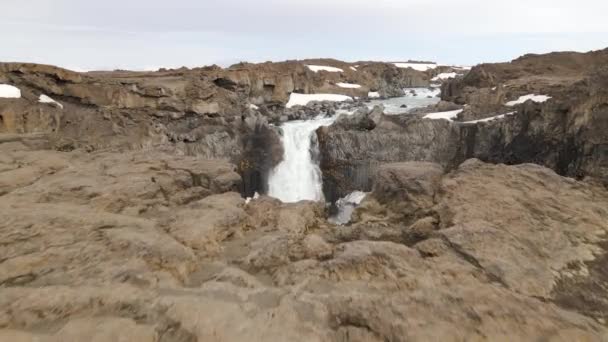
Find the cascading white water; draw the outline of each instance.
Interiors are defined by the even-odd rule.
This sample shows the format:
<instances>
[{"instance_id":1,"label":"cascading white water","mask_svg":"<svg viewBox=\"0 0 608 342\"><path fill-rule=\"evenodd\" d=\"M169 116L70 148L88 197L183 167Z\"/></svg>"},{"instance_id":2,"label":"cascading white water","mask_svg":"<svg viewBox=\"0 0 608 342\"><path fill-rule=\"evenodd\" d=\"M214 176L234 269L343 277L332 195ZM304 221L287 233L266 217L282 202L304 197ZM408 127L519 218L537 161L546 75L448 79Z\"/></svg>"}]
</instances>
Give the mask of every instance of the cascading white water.
<instances>
[{"instance_id":1,"label":"cascading white water","mask_svg":"<svg viewBox=\"0 0 608 342\"><path fill-rule=\"evenodd\" d=\"M323 200L322 183L322 174L318 164L312 159L311 149L318 147L311 144L311 139L314 133L319 127L331 125L340 114L353 115L353 111L338 110L335 117L319 117L312 120L286 122L281 127L283 132L282 139L284 150L283 161L270 172L268 182L268 195L276 198L286 203L291 203L306 200L318 201ZM410 109L436 103L440 100L435 97L439 94L438 90L432 92L425 88L415 89L417 97L413 95L410 89L406 89L409 94L401 98L371 101L373 105L381 104L395 107L398 113L404 112L400 105L404 104Z\"/></svg>"},{"instance_id":2,"label":"cascading white water","mask_svg":"<svg viewBox=\"0 0 608 342\"><path fill-rule=\"evenodd\" d=\"M322 175L319 166L312 158L311 149L318 147L312 144L313 135L319 127L331 125L335 121L335 117L329 118L317 118L312 120L287 122L282 125L282 139L284 150L284 156L283 161L270 172L268 195L276 198L286 203L291 203L306 200L318 201L323 199L322 184Z\"/></svg>"}]
</instances>

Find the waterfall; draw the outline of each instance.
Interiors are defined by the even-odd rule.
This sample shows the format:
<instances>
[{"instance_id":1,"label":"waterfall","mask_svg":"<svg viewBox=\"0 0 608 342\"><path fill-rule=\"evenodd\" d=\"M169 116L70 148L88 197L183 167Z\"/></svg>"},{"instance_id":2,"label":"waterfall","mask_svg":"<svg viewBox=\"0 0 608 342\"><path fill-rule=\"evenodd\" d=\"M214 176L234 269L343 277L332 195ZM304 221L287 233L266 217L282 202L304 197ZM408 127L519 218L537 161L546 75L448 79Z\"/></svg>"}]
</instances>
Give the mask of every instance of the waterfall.
<instances>
[{"instance_id":1,"label":"waterfall","mask_svg":"<svg viewBox=\"0 0 608 342\"><path fill-rule=\"evenodd\" d=\"M312 136L319 127L331 125L339 115L354 115L354 110L339 109L334 117L320 117L310 120L290 121L281 125L282 133L282 142L284 149L284 160L270 172L268 182L268 195L276 198L286 203L291 203L304 200L319 201L324 199L322 188L322 175L318 163L313 157L311 152L316 153L317 146L312 144ZM381 100L374 100L369 106L370 110L376 105L388 106L394 110L389 113L402 113L415 108L422 107L439 102L439 90L430 91L426 88L404 89L408 95L396 98ZM405 104L407 109L401 107Z\"/></svg>"},{"instance_id":2,"label":"waterfall","mask_svg":"<svg viewBox=\"0 0 608 342\"><path fill-rule=\"evenodd\" d=\"M281 126L282 132L282 141L284 149L284 160L270 172L269 181L268 195L276 198L286 203L291 203L306 200L318 201L324 198L322 190L322 174L317 161L313 160L312 152L316 153L317 145L313 143L313 135L319 127L331 125L335 121L335 117L329 118L318 118L311 120L286 122Z\"/></svg>"}]
</instances>

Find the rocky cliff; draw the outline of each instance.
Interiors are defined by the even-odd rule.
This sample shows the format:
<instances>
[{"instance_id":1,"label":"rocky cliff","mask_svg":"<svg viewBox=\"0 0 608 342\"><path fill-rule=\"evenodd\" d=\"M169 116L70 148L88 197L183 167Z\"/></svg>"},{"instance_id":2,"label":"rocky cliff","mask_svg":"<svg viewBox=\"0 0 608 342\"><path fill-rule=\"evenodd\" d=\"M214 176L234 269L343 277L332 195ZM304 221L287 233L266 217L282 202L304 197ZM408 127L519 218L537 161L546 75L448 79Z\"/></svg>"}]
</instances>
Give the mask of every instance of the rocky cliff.
<instances>
[{"instance_id":1,"label":"rocky cliff","mask_svg":"<svg viewBox=\"0 0 608 342\"><path fill-rule=\"evenodd\" d=\"M608 185L608 50L586 53L556 53L545 55L530 55L519 58L508 64L482 65L476 67L462 79L451 81L444 86L443 99L460 103L470 103L478 113L492 113L498 103L504 106L504 102L526 94L542 94L552 97L545 103L535 103L529 101L521 105L513 116L493 124L480 127L467 127L464 134L468 139L466 157L476 157L493 162L518 163L531 162L548 166L563 175L581 178L587 176L596 177ZM482 94L493 93L488 97Z\"/></svg>"},{"instance_id":2,"label":"rocky cliff","mask_svg":"<svg viewBox=\"0 0 608 342\"><path fill-rule=\"evenodd\" d=\"M132 149L156 148L173 153L212 158L226 158L238 166L245 180L243 192L248 195L264 190L266 173L281 159L282 152L276 130L270 128L269 122L276 122L285 117L285 106L291 92L340 94L364 98L373 90L385 96L402 94L404 86L427 86L433 71L422 72L407 68L398 68L394 64L370 62L351 64L334 60L309 60L277 63L240 64L224 69L214 66L194 69L162 70L155 72L138 72L122 71L78 73L52 66L17 63L0 63L0 83L18 88L21 93L21 98L0 98L0 133L47 133L54 149L65 150L84 148L90 151L109 148ZM292 118L306 116L307 110L296 110ZM314 65L332 68L340 72L313 69ZM360 88L344 88L337 84L354 84Z\"/></svg>"},{"instance_id":3,"label":"rocky cliff","mask_svg":"<svg viewBox=\"0 0 608 342\"><path fill-rule=\"evenodd\" d=\"M336 125L320 130L322 165L325 179L325 192L333 201L354 190L369 190L374 169L379 163L402 161L434 161L452 169L468 158L477 158L489 162L510 164L535 163L549 167L562 175L579 178L590 177L608 185L608 96L606 84L608 77L608 50L586 53L561 53L525 56L510 63L496 64L483 64L475 67L463 77L447 81L443 86L442 99L457 106L464 105L462 113L452 121L422 119L422 115L383 116L381 121L387 123L370 129L361 129L355 126ZM517 101L522 95L543 95L545 102ZM518 103L506 106L510 100ZM431 111L442 111L434 107Z\"/></svg>"},{"instance_id":4,"label":"rocky cliff","mask_svg":"<svg viewBox=\"0 0 608 342\"><path fill-rule=\"evenodd\" d=\"M162 70L157 72L132 72L124 71L80 73L45 65L10 63L0 63L0 83L15 86L21 90L22 98L12 100L2 99L0 103L2 116L1 132L16 133L53 132L66 139L71 139L80 144L89 143L94 146L144 146L161 142L166 139L182 142L193 142L212 133L208 130L196 131L202 127L234 126L255 106L263 107L262 114L269 117L273 108L284 106L292 92L311 94L320 93L341 94L365 98L370 90L389 96L401 92L405 86L428 86L431 73L396 67L392 64L368 62L354 67L350 64L334 60L309 60L277 63L240 64L224 69L215 66L195 69ZM340 72L310 69L314 62ZM39 104L41 94L50 97L55 103ZM210 146L210 153L229 155L231 151L214 151ZM337 84L356 85L360 88L341 87Z\"/></svg>"}]
</instances>

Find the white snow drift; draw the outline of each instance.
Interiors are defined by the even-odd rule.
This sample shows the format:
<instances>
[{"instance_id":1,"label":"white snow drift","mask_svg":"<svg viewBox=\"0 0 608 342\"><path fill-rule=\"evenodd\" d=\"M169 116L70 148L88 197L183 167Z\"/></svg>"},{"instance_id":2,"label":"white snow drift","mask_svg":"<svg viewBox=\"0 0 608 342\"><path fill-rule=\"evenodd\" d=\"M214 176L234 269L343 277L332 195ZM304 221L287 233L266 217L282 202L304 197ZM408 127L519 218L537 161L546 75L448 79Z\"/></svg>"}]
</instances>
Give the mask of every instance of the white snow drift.
<instances>
[{"instance_id":1,"label":"white snow drift","mask_svg":"<svg viewBox=\"0 0 608 342\"><path fill-rule=\"evenodd\" d=\"M335 94L307 94L291 93L289 100L286 106L288 108L298 105L304 106L313 101L331 101L335 102L350 101L354 100L350 96Z\"/></svg>"},{"instance_id":2,"label":"white snow drift","mask_svg":"<svg viewBox=\"0 0 608 342\"><path fill-rule=\"evenodd\" d=\"M309 69L315 72L323 71L332 72L343 72L343 69L341 69L336 67L326 66L310 65L306 65Z\"/></svg>"},{"instance_id":3,"label":"white snow drift","mask_svg":"<svg viewBox=\"0 0 608 342\"><path fill-rule=\"evenodd\" d=\"M55 104L61 108L62 109L63 109L63 105L49 97L49 96L43 94L39 96L39 102L42 103Z\"/></svg>"},{"instance_id":4,"label":"white snow drift","mask_svg":"<svg viewBox=\"0 0 608 342\"><path fill-rule=\"evenodd\" d=\"M455 72L451 72L453 73L441 73L431 79L431 81L436 81L449 79L457 77L457 73Z\"/></svg>"},{"instance_id":5,"label":"white snow drift","mask_svg":"<svg viewBox=\"0 0 608 342\"><path fill-rule=\"evenodd\" d=\"M350 65L350 69L354 71L358 71L357 70L355 67L351 66Z\"/></svg>"},{"instance_id":6,"label":"white snow drift","mask_svg":"<svg viewBox=\"0 0 608 342\"><path fill-rule=\"evenodd\" d=\"M21 90L16 87L6 84L0 84L0 98L21 98Z\"/></svg>"},{"instance_id":7,"label":"white snow drift","mask_svg":"<svg viewBox=\"0 0 608 342\"><path fill-rule=\"evenodd\" d=\"M369 92L368 95L369 98L380 98L380 96L379 92Z\"/></svg>"},{"instance_id":8,"label":"white snow drift","mask_svg":"<svg viewBox=\"0 0 608 342\"><path fill-rule=\"evenodd\" d=\"M462 123L467 124L474 124L482 122L488 122L490 121L502 119L506 117L507 116L513 115L517 112L511 112L503 114L502 114L486 118L483 119L468 121Z\"/></svg>"},{"instance_id":9,"label":"white snow drift","mask_svg":"<svg viewBox=\"0 0 608 342\"><path fill-rule=\"evenodd\" d=\"M438 65L434 63L394 63L394 65L400 68L411 68L415 70L422 71L426 71L428 70L437 68Z\"/></svg>"},{"instance_id":10,"label":"white snow drift","mask_svg":"<svg viewBox=\"0 0 608 342\"><path fill-rule=\"evenodd\" d=\"M430 113L424 116L423 118L427 119L431 119L435 120L440 119L444 119L449 121L453 121L454 118L464 110L462 109L458 109L460 110L456 110L443 112Z\"/></svg>"},{"instance_id":11,"label":"white snow drift","mask_svg":"<svg viewBox=\"0 0 608 342\"><path fill-rule=\"evenodd\" d=\"M343 88L356 89L361 88L361 85L357 84L345 83L337 83L336 85L339 87Z\"/></svg>"},{"instance_id":12,"label":"white snow drift","mask_svg":"<svg viewBox=\"0 0 608 342\"><path fill-rule=\"evenodd\" d=\"M512 101L506 103L506 106L514 106L520 104L522 104L529 100L531 100L534 102L541 103L545 102L550 99L552 98L550 97L545 95L541 95L529 94L528 95L520 96L519 99Z\"/></svg>"}]
</instances>

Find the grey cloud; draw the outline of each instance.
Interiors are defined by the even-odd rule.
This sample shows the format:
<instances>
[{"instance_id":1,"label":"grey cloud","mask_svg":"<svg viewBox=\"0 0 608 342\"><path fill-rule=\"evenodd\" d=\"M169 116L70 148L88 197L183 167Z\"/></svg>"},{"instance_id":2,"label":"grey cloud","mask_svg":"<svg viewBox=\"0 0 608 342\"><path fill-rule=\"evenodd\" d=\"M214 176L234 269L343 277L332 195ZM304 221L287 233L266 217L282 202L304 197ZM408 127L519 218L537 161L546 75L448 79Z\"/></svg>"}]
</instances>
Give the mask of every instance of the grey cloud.
<instances>
[{"instance_id":1,"label":"grey cloud","mask_svg":"<svg viewBox=\"0 0 608 342\"><path fill-rule=\"evenodd\" d=\"M424 0L226 0L222 1L196 0L115 0L93 1L71 0L3 0L0 16L0 60L23 60L92 68L198 65L219 62L226 64L240 59L257 61L312 57L333 57L350 60L367 59L399 60L412 58L431 59L468 65L483 60L506 60L526 51L537 52L560 49L576 50L595 49L608 45L608 21L604 20L608 2L593 0L566 1L562 0L514 0L501 2L482 0Z\"/></svg>"}]
</instances>

